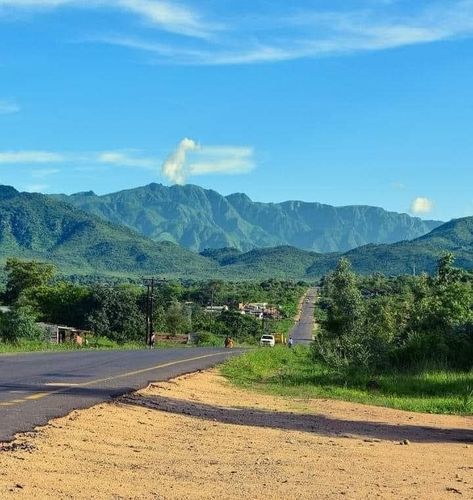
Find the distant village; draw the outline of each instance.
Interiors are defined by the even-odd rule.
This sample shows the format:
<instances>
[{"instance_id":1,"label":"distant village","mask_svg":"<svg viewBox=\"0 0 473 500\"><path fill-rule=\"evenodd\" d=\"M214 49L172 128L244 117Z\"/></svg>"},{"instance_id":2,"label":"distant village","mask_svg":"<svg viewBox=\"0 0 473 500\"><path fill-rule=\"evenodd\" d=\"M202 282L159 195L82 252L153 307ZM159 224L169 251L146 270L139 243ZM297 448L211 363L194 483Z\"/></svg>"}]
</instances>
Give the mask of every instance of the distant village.
<instances>
[{"instance_id":1,"label":"distant village","mask_svg":"<svg viewBox=\"0 0 473 500\"><path fill-rule=\"evenodd\" d=\"M253 317L259 320L268 319L281 319L281 313L278 308L274 306L267 303L238 303L238 311L243 315L248 315ZM226 305L212 305L204 308L205 312L212 314L221 314L222 312L229 311L229 307Z\"/></svg>"}]
</instances>

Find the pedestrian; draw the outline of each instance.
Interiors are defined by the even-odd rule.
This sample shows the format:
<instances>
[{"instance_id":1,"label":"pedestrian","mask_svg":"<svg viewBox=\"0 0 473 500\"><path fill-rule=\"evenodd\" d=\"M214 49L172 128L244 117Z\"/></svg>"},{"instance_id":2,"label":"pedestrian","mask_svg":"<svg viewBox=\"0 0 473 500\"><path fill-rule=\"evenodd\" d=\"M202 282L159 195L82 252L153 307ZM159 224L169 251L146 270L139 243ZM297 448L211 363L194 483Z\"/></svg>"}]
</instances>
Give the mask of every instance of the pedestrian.
<instances>
[{"instance_id":1,"label":"pedestrian","mask_svg":"<svg viewBox=\"0 0 473 500\"><path fill-rule=\"evenodd\" d=\"M154 333L151 335L150 342L150 348L153 349L155 345L156 337Z\"/></svg>"},{"instance_id":2,"label":"pedestrian","mask_svg":"<svg viewBox=\"0 0 473 500\"><path fill-rule=\"evenodd\" d=\"M293 344L293 340L291 335L288 340L288 347L291 348L292 348Z\"/></svg>"}]
</instances>

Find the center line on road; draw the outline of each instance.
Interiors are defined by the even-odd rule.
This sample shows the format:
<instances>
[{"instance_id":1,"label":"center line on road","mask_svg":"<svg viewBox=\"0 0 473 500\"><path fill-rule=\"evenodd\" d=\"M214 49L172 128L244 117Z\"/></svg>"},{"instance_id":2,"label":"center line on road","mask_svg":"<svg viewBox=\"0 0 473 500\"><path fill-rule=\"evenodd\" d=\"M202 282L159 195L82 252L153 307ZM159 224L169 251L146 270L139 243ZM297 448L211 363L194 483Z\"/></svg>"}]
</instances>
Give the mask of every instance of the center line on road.
<instances>
[{"instance_id":1,"label":"center line on road","mask_svg":"<svg viewBox=\"0 0 473 500\"><path fill-rule=\"evenodd\" d=\"M35 400L40 399L52 393L45 392L41 392L39 393L32 394L30 395L25 397L26 400Z\"/></svg>"},{"instance_id":2,"label":"center line on road","mask_svg":"<svg viewBox=\"0 0 473 500\"><path fill-rule=\"evenodd\" d=\"M66 392L68 388L79 387L86 387L97 384L141 374L176 365L222 355L227 354L226 352L221 352L198 356L156 365L151 367L124 373L104 378L81 383L49 383L43 384L44 386L59 387L58 389L47 392L40 392L28 395L24 399L12 400L6 402L0 403L0 406L12 406L18 404L41 399L48 396L61 393Z\"/></svg>"},{"instance_id":3,"label":"center line on road","mask_svg":"<svg viewBox=\"0 0 473 500\"><path fill-rule=\"evenodd\" d=\"M73 387L81 385L78 383L66 383L56 382L53 382L44 384L45 386L60 387Z\"/></svg>"}]
</instances>

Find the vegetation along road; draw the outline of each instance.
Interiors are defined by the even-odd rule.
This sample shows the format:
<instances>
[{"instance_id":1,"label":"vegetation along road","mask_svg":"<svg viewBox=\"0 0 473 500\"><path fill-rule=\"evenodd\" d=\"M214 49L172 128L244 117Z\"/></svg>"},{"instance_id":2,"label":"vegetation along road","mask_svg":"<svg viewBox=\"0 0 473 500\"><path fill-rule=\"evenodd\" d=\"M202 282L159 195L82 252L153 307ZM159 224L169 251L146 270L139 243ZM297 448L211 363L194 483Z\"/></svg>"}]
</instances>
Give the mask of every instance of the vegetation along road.
<instances>
[{"instance_id":1,"label":"vegetation along road","mask_svg":"<svg viewBox=\"0 0 473 500\"><path fill-rule=\"evenodd\" d=\"M292 330L290 334L294 340L294 344L308 345L313 341L314 323L314 306L316 298L316 289L310 289L303 299L301 311L299 318Z\"/></svg>"},{"instance_id":2,"label":"vegetation along road","mask_svg":"<svg viewBox=\"0 0 473 500\"><path fill-rule=\"evenodd\" d=\"M216 364L239 352L212 348L182 348L162 350L73 352L6 356L0 356L0 441L13 440L15 433L33 430L35 426L46 424L51 418L65 415L75 408L85 408L119 395L147 386L151 381L166 380L182 374L207 368Z\"/></svg>"}]
</instances>

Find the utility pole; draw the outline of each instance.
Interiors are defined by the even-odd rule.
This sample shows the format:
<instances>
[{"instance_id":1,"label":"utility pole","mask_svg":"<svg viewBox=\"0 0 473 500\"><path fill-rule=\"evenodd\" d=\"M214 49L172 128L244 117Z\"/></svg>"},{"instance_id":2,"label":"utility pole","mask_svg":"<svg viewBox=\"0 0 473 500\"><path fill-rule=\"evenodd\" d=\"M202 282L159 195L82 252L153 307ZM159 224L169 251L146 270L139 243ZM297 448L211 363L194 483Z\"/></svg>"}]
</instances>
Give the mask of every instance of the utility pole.
<instances>
[{"instance_id":1,"label":"utility pole","mask_svg":"<svg viewBox=\"0 0 473 500\"><path fill-rule=\"evenodd\" d=\"M154 294L156 279L151 277L150 279L143 279L144 284L147 288L146 313L146 332L145 343L147 346L151 346L151 339L154 332L153 315L154 317Z\"/></svg>"},{"instance_id":2,"label":"utility pole","mask_svg":"<svg viewBox=\"0 0 473 500\"><path fill-rule=\"evenodd\" d=\"M214 302L214 291L212 287L211 294L211 302L210 319L210 323L209 328L210 332L208 333L212 334L213 326L213 318L214 310L213 312Z\"/></svg>"}]
</instances>

